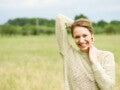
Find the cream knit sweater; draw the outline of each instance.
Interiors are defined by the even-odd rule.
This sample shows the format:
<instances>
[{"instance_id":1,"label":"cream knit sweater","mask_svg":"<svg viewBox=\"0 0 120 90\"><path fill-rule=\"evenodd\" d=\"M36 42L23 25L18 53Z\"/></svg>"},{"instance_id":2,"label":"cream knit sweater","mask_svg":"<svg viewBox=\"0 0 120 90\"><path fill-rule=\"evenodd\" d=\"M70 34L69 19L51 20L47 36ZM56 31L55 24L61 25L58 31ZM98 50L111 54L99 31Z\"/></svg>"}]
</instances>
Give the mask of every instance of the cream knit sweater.
<instances>
[{"instance_id":1,"label":"cream knit sweater","mask_svg":"<svg viewBox=\"0 0 120 90\"><path fill-rule=\"evenodd\" d=\"M64 73L65 79L64 77L65 83L65 89L63 90L113 90L113 89L115 82L115 68L114 57L112 53L111 52L98 50L97 55L97 59L99 62L99 63L91 65L88 54L86 53L84 53L79 50L74 49L69 42L67 36L67 31L66 26L70 26L73 22L71 19L63 15L58 15L56 19L56 35L59 48L61 54L64 60Z\"/></svg>"}]
</instances>

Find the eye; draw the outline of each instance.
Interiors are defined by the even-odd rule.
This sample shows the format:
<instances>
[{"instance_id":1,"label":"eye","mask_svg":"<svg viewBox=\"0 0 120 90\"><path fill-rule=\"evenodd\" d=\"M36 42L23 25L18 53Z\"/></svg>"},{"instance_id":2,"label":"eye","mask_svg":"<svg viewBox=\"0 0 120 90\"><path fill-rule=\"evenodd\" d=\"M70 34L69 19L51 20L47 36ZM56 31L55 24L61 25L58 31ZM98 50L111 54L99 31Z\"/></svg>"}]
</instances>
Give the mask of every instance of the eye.
<instances>
[{"instance_id":1,"label":"eye","mask_svg":"<svg viewBox=\"0 0 120 90\"><path fill-rule=\"evenodd\" d=\"M78 36L73 37L76 39L81 38Z\"/></svg>"},{"instance_id":2,"label":"eye","mask_svg":"<svg viewBox=\"0 0 120 90\"><path fill-rule=\"evenodd\" d=\"M84 34L83 37L87 37L89 35Z\"/></svg>"}]
</instances>

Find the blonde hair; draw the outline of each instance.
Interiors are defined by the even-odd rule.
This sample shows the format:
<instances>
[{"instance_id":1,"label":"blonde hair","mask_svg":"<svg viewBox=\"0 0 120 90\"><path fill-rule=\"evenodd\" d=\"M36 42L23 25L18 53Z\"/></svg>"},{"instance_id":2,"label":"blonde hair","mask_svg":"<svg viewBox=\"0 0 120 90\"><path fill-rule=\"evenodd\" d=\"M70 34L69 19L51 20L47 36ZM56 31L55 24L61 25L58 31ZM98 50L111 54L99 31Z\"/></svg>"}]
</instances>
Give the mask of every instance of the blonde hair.
<instances>
[{"instance_id":1,"label":"blonde hair","mask_svg":"<svg viewBox=\"0 0 120 90\"><path fill-rule=\"evenodd\" d=\"M75 22L71 25L70 29L71 27L71 33L73 37L73 32L74 28L80 26L78 27L83 27L87 28L90 32L92 34L93 34L93 30L92 23L90 20L84 18L80 18L80 19L73 21Z\"/></svg>"}]
</instances>

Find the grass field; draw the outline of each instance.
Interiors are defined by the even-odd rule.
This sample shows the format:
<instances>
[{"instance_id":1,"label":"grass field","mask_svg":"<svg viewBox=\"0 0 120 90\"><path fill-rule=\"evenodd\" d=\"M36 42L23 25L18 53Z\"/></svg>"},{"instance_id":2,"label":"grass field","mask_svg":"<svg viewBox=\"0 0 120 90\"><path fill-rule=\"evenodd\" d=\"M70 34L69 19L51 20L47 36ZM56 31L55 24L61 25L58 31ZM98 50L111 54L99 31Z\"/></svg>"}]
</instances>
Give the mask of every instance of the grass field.
<instances>
[{"instance_id":1,"label":"grass field","mask_svg":"<svg viewBox=\"0 0 120 90\"><path fill-rule=\"evenodd\" d=\"M58 51L56 39L54 35L50 36L45 36L41 35L43 36L30 36L24 37L20 36L6 37L0 37L0 90L63 90L63 62L60 56ZM100 49L104 50L108 50L114 53L115 57L116 65L116 83L115 90L120 90L120 44L120 35L108 35L110 36L104 35L98 35L96 36L95 37L95 46ZM71 42L73 42L72 39Z\"/></svg>"}]
</instances>

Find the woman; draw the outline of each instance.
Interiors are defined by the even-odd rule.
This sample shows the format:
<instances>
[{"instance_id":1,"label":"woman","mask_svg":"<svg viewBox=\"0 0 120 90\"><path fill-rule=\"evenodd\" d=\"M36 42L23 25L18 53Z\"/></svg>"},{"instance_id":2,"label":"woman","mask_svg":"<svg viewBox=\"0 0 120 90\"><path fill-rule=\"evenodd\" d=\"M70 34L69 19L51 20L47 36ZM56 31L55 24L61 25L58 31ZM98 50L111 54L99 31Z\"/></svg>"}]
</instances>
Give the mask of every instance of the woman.
<instances>
[{"instance_id":1,"label":"woman","mask_svg":"<svg viewBox=\"0 0 120 90\"><path fill-rule=\"evenodd\" d=\"M99 50L93 46L94 41L93 30L92 25L90 21L86 19L79 19L75 21L63 15L58 15L56 19L56 35L59 48L61 54L64 60L64 73L65 79L64 77L65 83L65 90L113 90L113 89L115 82L115 68L114 57L112 53L108 51L105 51ZM71 28L71 32L74 40L79 49L79 50L74 49L69 42L67 36L67 27L69 27Z\"/></svg>"}]
</instances>

